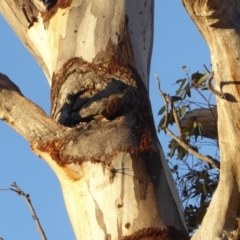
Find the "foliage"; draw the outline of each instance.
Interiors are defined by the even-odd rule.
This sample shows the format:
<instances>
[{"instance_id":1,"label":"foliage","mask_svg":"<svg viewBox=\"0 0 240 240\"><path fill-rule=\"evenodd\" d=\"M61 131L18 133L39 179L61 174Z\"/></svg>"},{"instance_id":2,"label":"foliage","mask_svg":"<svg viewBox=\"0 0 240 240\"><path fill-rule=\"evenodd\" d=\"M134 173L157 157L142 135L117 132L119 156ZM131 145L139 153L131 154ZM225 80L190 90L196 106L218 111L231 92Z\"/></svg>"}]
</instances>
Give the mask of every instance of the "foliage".
<instances>
[{"instance_id":1,"label":"foliage","mask_svg":"<svg viewBox=\"0 0 240 240\"><path fill-rule=\"evenodd\" d=\"M168 157L172 160L168 160L181 197L189 232L191 235L200 224L206 212L213 194L217 186L218 182L219 172L211 164L206 163L189 153L189 149L190 149L197 153L213 152L214 158L219 160L218 151L218 147L217 140L215 141L207 139L202 136L202 132L203 128L197 117L191 119L191 120L183 130L181 127L181 120L187 112L195 108L210 108L214 107L211 93L206 86L206 82L210 78L211 74L208 70L206 73L195 72L190 76L184 65L183 69L185 72L186 77L175 82L178 87L174 96L170 96L162 93L159 83L159 91L164 99L165 105L160 109L158 114L162 116L158 128L159 131L163 130L168 133L170 133L170 137L172 137L168 146L169 150ZM171 130L169 130L174 125L177 127L178 135L171 136ZM198 98L192 98L192 91L198 92ZM187 145L188 149L179 144L179 140ZM174 117L174 110L176 114Z\"/></svg>"}]
</instances>

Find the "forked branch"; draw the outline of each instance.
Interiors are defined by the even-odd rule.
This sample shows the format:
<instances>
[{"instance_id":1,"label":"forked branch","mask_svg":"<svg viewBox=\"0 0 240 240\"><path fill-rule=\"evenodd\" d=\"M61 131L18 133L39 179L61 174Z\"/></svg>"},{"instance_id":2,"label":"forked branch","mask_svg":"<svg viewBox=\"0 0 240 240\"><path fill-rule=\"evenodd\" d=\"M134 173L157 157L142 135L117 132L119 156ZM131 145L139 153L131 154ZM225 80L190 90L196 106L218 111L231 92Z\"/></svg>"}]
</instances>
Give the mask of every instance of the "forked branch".
<instances>
[{"instance_id":1,"label":"forked branch","mask_svg":"<svg viewBox=\"0 0 240 240\"><path fill-rule=\"evenodd\" d=\"M17 86L4 74L0 73L0 119L4 121L8 124L15 130L19 133L26 139L30 141L38 137L47 135L61 129L61 126L56 123L49 117L46 114L41 108L23 96L21 92Z\"/></svg>"},{"instance_id":2,"label":"forked branch","mask_svg":"<svg viewBox=\"0 0 240 240\"><path fill-rule=\"evenodd\" d=\"M47 240L46 236L40 222L38 218L35 210L30 199L30 195L28 194L27 194L17 186L16 182L14 182L11 186L10 188L2 189L0 190L8 190L12 191L16 193L20 196L23 196L27 203L29 207L32 214L32 217L35 222L36 220L37 228L37 229L40 234L42 240Z\"/></svg>"},{"instance_id":3,"label":"forked branch","mask_svg":"<svg viewBox=\"0 0 240 240\"><path fill-rule=\"evenodd\" d=\"M196 151L190 146L184 142L183 138L183 134L179 118L175 107L172 100L171 100L170 96L163 92L162 91L160 87L160 82L159 77L155 74L158 86L158 90L160 94L164 101L165 107L165 118L164 123L160 126L159 127L160 130L163 130L167 132L170 137L174 139L177 143L187 151L192 154L199 159L205 162L210 164L214 167L219 170L220 168L220 162L215 159L211 157L202 155ZM178 138L168 127L168 113L169 105L170 105L177 128L179 134Z\"/></svg>"}]
</instances>

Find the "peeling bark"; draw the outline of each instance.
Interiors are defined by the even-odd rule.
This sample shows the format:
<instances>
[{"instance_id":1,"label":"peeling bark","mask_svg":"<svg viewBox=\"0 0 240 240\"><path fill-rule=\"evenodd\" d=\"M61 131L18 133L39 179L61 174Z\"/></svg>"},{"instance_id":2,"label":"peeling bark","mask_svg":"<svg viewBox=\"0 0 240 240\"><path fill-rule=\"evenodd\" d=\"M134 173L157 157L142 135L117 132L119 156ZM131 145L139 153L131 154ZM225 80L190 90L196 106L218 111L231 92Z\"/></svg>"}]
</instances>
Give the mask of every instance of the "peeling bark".
<instances>
[{"instance_id":1,"label":"peeling bark","mask_svg":"<svg viewBox=\"0 0 240 240\"><path fill-rule=\"evenodd\" d=\"M60 182L68 212L77 239L121 239L127 236L133 236L137 232L148 232L148 239L154 239L156 231L149 231L145 229L154 229L158 232L181 232L186 239L186 230L180 202L177 191L155 132L148 94L148 79L152 45L153 23L153 1L141 1L137 0L127 1L76 1L58 0L55 4L46 7L27 0L8 0L0 2L0 10L41 65L51 86L51 119L38 107L24 98L16 87L13 97L23 102L21 111L27 112L23 122L17 117L20 113L0 108L1 117L29 141L33 152L45 160L55 172ZM7 106L12 110L18 103L12 100ZM34 125L28 124L35 115ZM10 82L7 78L2 76L5 81ZM7 96L2 94L5 102ZM165 231L167 225L172 227Z\"/></svg>"},{"instance_id":2,"label":"peeling bark","mask_svg":"<svg viewBox=\"0 0 240 240\"><path fill-rule=\"evenodd\" d=\"M239 169L239 141L240 137L239 124L239 106L240 93L239 86L240 72L239 68L240 44L240 28L239 24L240 14L240 5L238 1L201 0L202 1L182 0L183 3L189 14L206 40L210 48L212 64L214 72L214 87L217 91L227 93L228 99L222 99L216 96L217 102L218 128L218 139L220 151L221 165L221 171L219 184L201 226L192 239L215 239L239 239L238 223L239 215L239 178L240 174Z\"/></svg>"}]
</instances>

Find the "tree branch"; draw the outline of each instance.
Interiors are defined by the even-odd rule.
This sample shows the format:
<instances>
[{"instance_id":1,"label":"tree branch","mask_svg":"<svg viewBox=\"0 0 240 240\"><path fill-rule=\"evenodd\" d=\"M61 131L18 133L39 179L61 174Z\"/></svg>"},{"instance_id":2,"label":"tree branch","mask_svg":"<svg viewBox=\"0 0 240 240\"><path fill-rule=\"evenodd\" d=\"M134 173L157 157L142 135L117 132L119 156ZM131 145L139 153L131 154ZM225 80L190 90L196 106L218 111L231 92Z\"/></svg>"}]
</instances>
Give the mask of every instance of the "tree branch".
<instances>
[{"instance_id":1,"label":"tree branch","mask_svg":"<svg viewBox=\"0 0 240 240\"><path fill-rule=\"evenodd\" d=\"M228 94L223 92L220 92L213 88L212 84L211 83L213 79L213 74L207 81L207 88L214 94L222 99L227 99Z\"/></svg>"},{"instance_id":2,"label":"tree branch","mask_svg":"<svg viewBox=\"0 0 240 240\"><path fill-rule=\"evenodd\" d=\"M171 137L178 142L178 144L188 151L188 152L192 154L199 159L205 162L210 164L214 167L219 170L220 168L220 163L216 160L211 157L202 155L203 154L200 154L194 150L180 139L173 134L168 128L163 128L168 134Z\"/></svg>"},{"instance_id":3,"label":"tree branch","mask_svg":"<svg viewBox=\"0 0 240 240\"><path fill-rule=\"evenodd\" d=\"M165 112L168 113L168 101L167 94L163 93L160 87L160 80L156 73L154 73L157 83L158 87L158 90L164 102L165 108ZM168 120L168 114L166 114L165 117L164 121L163 126L167 126Z\"/></svg>"},{"instance_id":4,"label":"tree branch","mask_svg":"<svg viewBox=\"0 0 240 240\"><path fill-rule=\"evenodd\" d=\"M166 131L170 137L172 137L181 146L190 153L192 154L199 159L214 166L216 169L220 169L220 165L219 162L211 157L200 154L185 143L182 139L182 130L180 129L186 128L182 126L187 126L187 124L191 121L192 121L193 116L186 118L185 117L185 121L179 121L175 107L172 101L169 96L160 89L160 81L157 75L155 74L156 79L158 84L158 90L165 103L165 117L164 124L159 127L159 129ZM168 121L168 117L167 119L168 113L168 104L170 103L173 114L175 121L180 137L175 136L171 130L167 127ZM216 128L216 121L214 121L215 126ZM213 114L212 117L214 117Z\"/></svg>"},{"instance_id":5,"label":"tree branch","mask_svg":"<svg viewBox=\"0 0 240 240\"><path fill-rule=\"evenodd\" d=\"M27 203L29 207L31 212L32 212L32 217L35 222L36 220L37 228L37 229L40 234L42 240L47 240L46 236L39 220L36 213L34 208L30 199L30 195L28 194L27 194L17 186L16 182L15 181L12 185L11 183L12 189L11 187L6 189L0 189L3 190L10 190L16 192L20 197L20 195L23 196Z\"/></svg>"},{"instance_id":6,"label":"tree branch","mask_svg":"<svg viewBox=\"0 0 240 240\"><path fill-rule=\"evenodd\" d=\"M0 73L0 119L4 121L30 142L34 139L38 137L47 135L63 128L55 122L49 117L46 114L41 108L29 100L24 97L17 86L4 74Z\"/></svg>"},{"instance_id":7,"label":"tree branch","mask_svg":"<svg viewBox=\"0 0 240 240\"><path fill-rule=\"evenodd\" d=\"M94 1L88 1L86 4L81 1L74 2L71 0L59 1L49 10L44 10L39 1L21 0L6 0L0 2L0 11L22 41L39 63L43 70L51 86L52 83L52 77L61 70L64 64L71 59L76 57L88 62L99 62L99 59L105 63L113 60L121 65L130 66L137 71L140 77L148 90L148 81L152 48L153 18L153 0L145 1L120 1L117 7L120 11L116 11L116 3L111 1L100 4ZM85 17L75 20L72 16L72 11L80 14ZM84 21L90 22L90 25L86 25ZM92 9L98 9L98 14ZM110 16L108 18L102 17L104 15ZM96 34L98 41L94 40ZM119 19L119 21L112 20L115 18ZM59 18L61 18L61 24L59 24ZM94 17L97 21L91 21ZM107 31L101 31L101 29L107 29ZM90 52L88 46L92 46Z\"/></svg>"},{"instance_id":8,"label":"tree branch","mask_svg":"<svg viewBox=\"0 0 240 240\"><path fill-rule=\"evenodd\" d=\"M36 59L39 63L46 75L48 79L49 80L51 76L46 63L43 59L41 55L41 52L37 47L31 39L28 33L30 29L29 27L31 23L30 24L26 17L23 9L27 9L27 14L29 14L28 18L32 21L32 17L36 17L34 22L33 20L32 25L38 22L39 20L39 16L42 16L41 15L38 9L34 4L41 1L18 0L18 1L14 0L14 1L10 0L6 0L4 1L0 1L0 11L1 13L11 26L26 47Z\"/></svg>"}]
</instances>

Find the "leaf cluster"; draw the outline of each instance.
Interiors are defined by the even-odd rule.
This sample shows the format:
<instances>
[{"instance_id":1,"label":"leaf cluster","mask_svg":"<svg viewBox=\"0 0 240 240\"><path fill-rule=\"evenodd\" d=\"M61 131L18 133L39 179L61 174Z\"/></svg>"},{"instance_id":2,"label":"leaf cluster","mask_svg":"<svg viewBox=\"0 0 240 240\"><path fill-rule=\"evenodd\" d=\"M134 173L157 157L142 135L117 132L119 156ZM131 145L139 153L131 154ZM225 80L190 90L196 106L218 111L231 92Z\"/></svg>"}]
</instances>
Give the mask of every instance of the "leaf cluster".
<instances>
[{"instance_id":1,"label":"leaf cluster","mask_svg":"<svg viewBox=\"0 0 240 240\"><path fill-rule=\"evenodd\" d=\"M158 128L159 131L164 130L170 126L176 126L178 131L178 138L188 146L188 149L183 147L175 137L171 139L168 146L169 150L168 157L172 160L168 160L181 197L189 233L192 234L200 224L206 212L213 194L217 186L219 173L215 170L211 164L207 164L192 156L187 150L192 148L195 152L204 151L204 146L210 145L202 135L203 128L197 118L193 118L184 128L179 127L182 117L195 106L200 107L212 106L211 93L207 91L206 83L210 76L210 72L204 73L196 72L190 75L186 72L186 67L182 67L185 71L186 77L176 81L177 89L174 96L169 96L170 102L170 109L166 104L159 110L158 115L162 115ZM202 102L197 102L196 99L192 100L192 91L197 92ZM217 148L217 144L213 145L212 150ZM175 110L177 117L173 115ZM162 126L165 122L166 126Z\"/></svg>"},{"instance_id":2,"label":"leaf cluster","mask_svg":"<svg viewBox=\"0 0 240 240\"><path fill-rule=\"evenodd\" d=\"M192 89L206 90L206 82L208 75L207 73L202 73L196 72L191 75L191 80L187 74L186 78L177 80L176 83L178 85L178 89L176 91L175 95L170 97L172 104L175 104L174 108L175 107L177 114L178 119L181 119L188 110L190 111L191 109L190 107L191 103L184 101L187 97L191 98L191 93ZM192 119L185 128L181 130L182 134L182 140L186 143L190 144L190 136L194 135L195 141L197 140L199 136L202 136L201 131L202 133L202 126L196 119ZM177 153L177 159L182 159L189 154L187 150L182 147L173 139L172 139L169 144L170 151L168 155L171 159ZM164 106L159 110L158 115L163 115L159 123L158 129L160 132L161 127L164 123L167 116L167 120L166 126L175 124L176 120L173 113L173 107L167 112L166 106ZM198 152L198 148L195 146L191 146L194 150Z\"/></svg>"}]
</instances>

